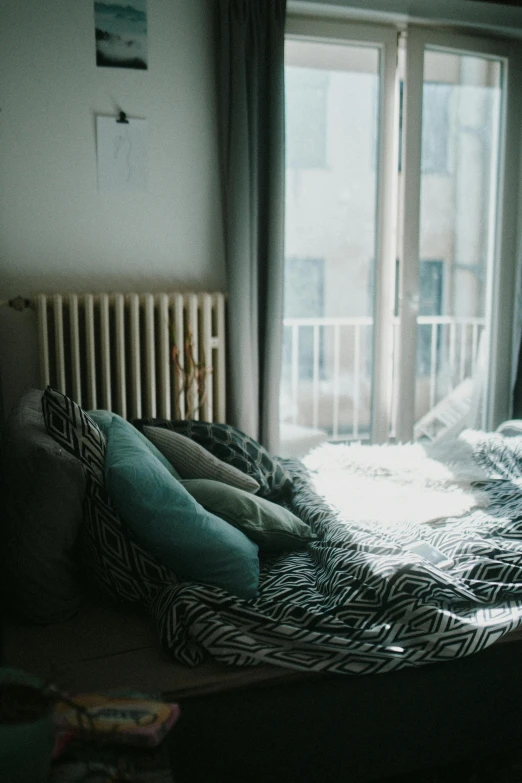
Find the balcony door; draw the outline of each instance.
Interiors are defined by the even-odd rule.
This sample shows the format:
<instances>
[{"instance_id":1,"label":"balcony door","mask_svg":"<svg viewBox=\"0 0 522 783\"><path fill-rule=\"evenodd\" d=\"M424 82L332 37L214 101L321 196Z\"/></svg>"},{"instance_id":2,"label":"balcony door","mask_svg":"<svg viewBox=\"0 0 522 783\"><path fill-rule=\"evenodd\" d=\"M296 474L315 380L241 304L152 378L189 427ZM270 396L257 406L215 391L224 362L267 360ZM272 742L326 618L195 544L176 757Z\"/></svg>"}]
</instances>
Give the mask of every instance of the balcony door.
<instances>
[{"instance_id":1,"label":"balcony door","mask_svg":"<svg viewBox=\"0 0 522 783\"><path fill-rule=\"evenodd\" d=\"M392 334L389 329L393 306L395 192L397 145L389 142L397 133L395 90L396 80L397 35L391 28L314 24L315 38L308 35L309 25L294 20L286 45L286 231L285 310L281 402L281 441L292 427L324 431L333 439L370 436L373 412L378 410L382 439L386 439L390 399Z\"/></svg>"},{"instance_id":2,"label":"balcony door","mask_svg":"<svg viewBox=\"0 0 522 783\"><path fill-rule=\"evenodd\" d=\"M393 28L289 19L286 49L286 244L284 338L280 413L283 450L287 436L317 432L331 440L405 441L414 438L436 439L446 416L480 398L483 426L508 416L509 398L501 384L509 385L510 351L504 349L511 337L515 247L508 221L516 221L514 199L505 197L516 192L515 173L505 163L517 159L509 134L518 108L510 91L513 53L506 44L453 36L441 36L411 27L401 38Z\"/></svg>"},{"instance_id":3,"label":"balcony door","mask_svg":"<svg viewBox=\"0 0 522 783\"><path fill-rule=\"evenodd\" d=\"M509 415L510 368L515 249L511 232L516 181L505 162L513 157L514 114L518 111L514 89L516 61L509 43L439 32L413 27L408 30L404 47L399 50L398 75L404 85L402 150L399 192L400 229L398 233L399 282L398 330L395 351L395 434L400 442L418 438L435 439L469 410L468 423L477 428L493 427ZM421 296L425 259L436 256L440 264L440 307L436 313L423 313Z\"/></svg>"}]
</instances>

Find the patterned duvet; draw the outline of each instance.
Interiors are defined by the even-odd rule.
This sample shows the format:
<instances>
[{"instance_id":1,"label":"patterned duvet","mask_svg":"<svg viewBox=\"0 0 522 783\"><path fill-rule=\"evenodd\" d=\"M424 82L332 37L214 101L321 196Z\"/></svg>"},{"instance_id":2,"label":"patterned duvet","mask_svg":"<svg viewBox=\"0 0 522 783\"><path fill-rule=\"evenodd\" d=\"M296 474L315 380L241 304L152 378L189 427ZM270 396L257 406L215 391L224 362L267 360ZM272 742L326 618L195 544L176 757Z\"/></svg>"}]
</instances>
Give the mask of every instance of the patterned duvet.
<instances>
[{"instance_id":1,"label":"patterned duvet","mask_svg":"<svg viewBox=\"0 0 522 783\"><path fill-rule=\"evenodd\" d=\"M313 490L308 470L299 461L283 461L295 480L291 508L320 536L304 550L262 561L259 597L245 602L216 588L186 583L173 584L159 591L150 606L163 647L177 661L193 666L207 658L242 666L268 663L293 669L359 674L383 672L466 656L483 649L522 623L522 439L481 434L476 440L473 456L484 477L476 486L487 496L489 505L422 527L411 521L389 528L349 520ZM408 554L403 546L421 536L453 559L453 567L442 570Z\"/></svg>"},{"instance_id":2,"label":"patterned duvet","mask_svg":"<svg viewBox=\"0 0 522 783\"><path fill-rule=\"evenodd\" d=\"M282 460L270 478L280 476L293 492L279 495L318 535L304 550L263 560L258 598L243 601L219 588L181 581L138 542L111 504L103 479L106 440L95 422L72 400L49 386L41 397L45 426L59 445L82 462L86 477L81 549L84 572L99 589L116 600L140 604L153 616L163 648L178 662L193 666L207 658L244 667L266 663L301 670L362 674L388 671L466 656L483 649L522 624L522 438L480 433L467 440L471 469L440 481L437 465L425 472L426 499L437 496L428 493L443 486L453 502L475 479L473 490L481 496L480 503L459 502L457 514L445 518L431 512L431 499L423 522L408 517L406 501L391 501L384 490L392 475L399 490L417 483L423 467L418 459L401 471L394 466L401 447L388 446L389 463L373 470L372 496L367 505L386 519L393 504L393 524L352 514L349 473L340 471L336 506L313 489L313 477L301 462ZM442 570L407 552L405 545L422 537L452 559L452 566ZM362 451L352 463L352 474L360 472L369 452L360 447ZM449 449L450 456L459 452L465 432ZM331 480L332 463L323 468L323 479ZM218 424L228 444L231 427ZM258 447L253 465L261 468Z\"/></svg>"}]
</instances>

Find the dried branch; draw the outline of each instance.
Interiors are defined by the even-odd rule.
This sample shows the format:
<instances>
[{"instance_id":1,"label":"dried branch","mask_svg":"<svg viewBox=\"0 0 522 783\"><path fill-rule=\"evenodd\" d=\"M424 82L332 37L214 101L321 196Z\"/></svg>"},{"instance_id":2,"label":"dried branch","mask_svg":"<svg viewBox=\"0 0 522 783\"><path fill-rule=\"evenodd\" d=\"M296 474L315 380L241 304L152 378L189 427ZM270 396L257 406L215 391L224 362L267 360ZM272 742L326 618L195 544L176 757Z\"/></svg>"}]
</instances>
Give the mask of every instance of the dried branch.
<instances>
[{"instance_id":1,"label":"dried branch","mask_svg":"<svg viewBox=\"0 0 522 783\"><path fill-rule=\"evenodd\" d=\"M199 412L205 403L208 395L207 386L207 380L213 371L212 367L207 366L203 350L201 362L196 360L194 354L194 340L192 332L188 329L188 334L183 347L183 355L173 339L172 352L172 358L179 386L175 409L175 418L182 418L182 411L181 400L185 400L186 406L184 418L191 419Z\"/></svg>"}]
</instances>

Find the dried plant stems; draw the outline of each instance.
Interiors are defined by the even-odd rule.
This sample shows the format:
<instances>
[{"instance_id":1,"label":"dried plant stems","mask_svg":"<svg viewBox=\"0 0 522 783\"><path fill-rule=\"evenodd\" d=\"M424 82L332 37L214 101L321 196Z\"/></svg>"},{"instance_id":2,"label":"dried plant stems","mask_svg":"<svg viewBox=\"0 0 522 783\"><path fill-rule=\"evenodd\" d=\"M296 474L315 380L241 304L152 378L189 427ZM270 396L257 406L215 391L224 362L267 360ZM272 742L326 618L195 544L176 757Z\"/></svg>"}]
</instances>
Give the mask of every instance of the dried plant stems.
<instances>
[{"instance_id":1,"label":"dried plant stems","mask_svg":"<svg viewBox=\"0 0 522 783\"><path fill-rule=\"evenodd\" d=\"M205 403L208 395L207 380L212 373L212 367L207 366L203 350L201 360L195 360L194 341L192 333L189 329L183 347L183 353L173 339L172 352L172 359L178 381L178 390L175 406L175 416L178 420L182 418L191 419L197 415ZM185 409L183 412L182 400L185 400Z\"/></svg>"}]
</instances>

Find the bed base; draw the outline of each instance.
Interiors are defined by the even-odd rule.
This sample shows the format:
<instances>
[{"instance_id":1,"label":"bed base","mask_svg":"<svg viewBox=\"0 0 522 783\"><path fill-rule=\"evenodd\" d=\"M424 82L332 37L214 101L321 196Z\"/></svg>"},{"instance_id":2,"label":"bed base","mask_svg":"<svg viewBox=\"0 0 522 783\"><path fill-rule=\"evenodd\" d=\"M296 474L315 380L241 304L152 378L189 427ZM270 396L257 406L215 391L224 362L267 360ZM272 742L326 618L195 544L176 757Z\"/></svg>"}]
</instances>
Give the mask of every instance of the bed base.
<instances>
[{"instance_id":1,"label":"bed base","mask_svg":"<svg viewBox=\"0 0 522 783\"><path fill-rule=\"evenodd\" d=\"M262 780L272 783L360 783L466 761L504 753L511 758L520 744L522 686L521 643L500 644L467 658L382 675L358 676L319 676L284 684L245 688L221 694L181 700L182 716L171 737L176 783L203 781L229 783Z\"/></svg>"}]
</instances>

